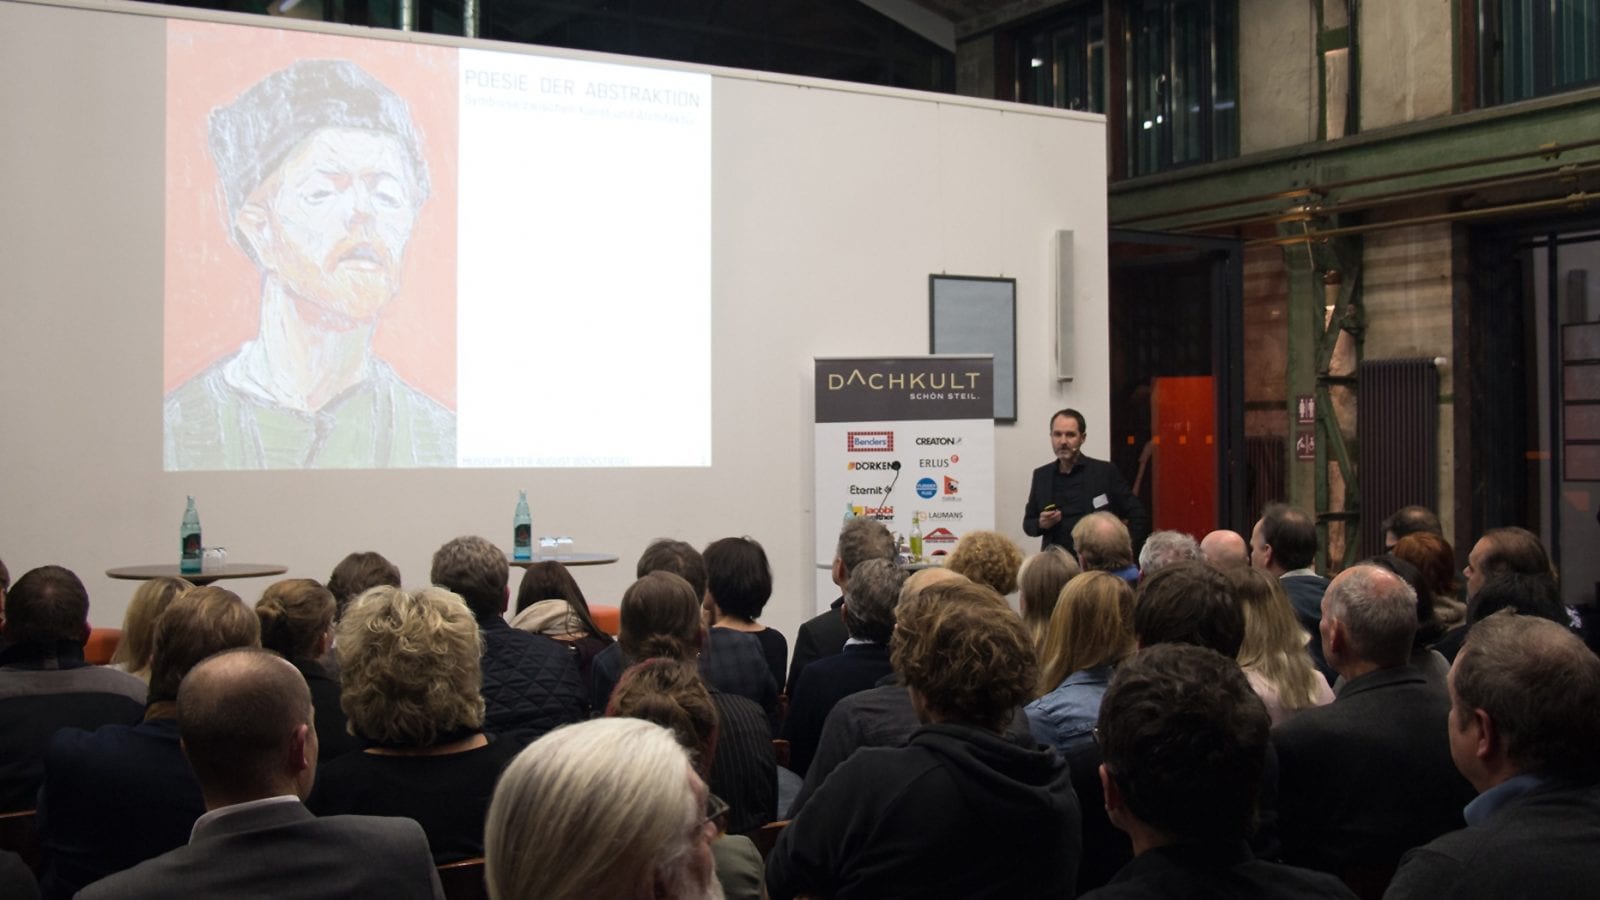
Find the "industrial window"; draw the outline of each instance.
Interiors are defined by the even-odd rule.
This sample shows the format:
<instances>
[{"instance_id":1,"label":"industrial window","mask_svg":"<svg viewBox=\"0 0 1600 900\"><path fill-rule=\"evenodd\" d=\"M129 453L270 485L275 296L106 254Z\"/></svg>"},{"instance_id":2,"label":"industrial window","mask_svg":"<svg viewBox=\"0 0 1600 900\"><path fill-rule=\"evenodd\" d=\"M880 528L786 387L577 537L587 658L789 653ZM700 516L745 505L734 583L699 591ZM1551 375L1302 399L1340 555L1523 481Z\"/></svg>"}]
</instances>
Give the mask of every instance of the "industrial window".
<instances>
[{"instance_id":1,"label":"industrial window","mask_svg":"<svg viewBox=\"0 0 1600 900\"><path fill-rule=\"evenodd\" d=\"M1126 126L1128 175L1137 176L1188 165L1233 157L1238 154L1237 0L1133 0L1127 4L1126 30L1128 83Z\"/></svg>"},{"instance_id":2,"label":"industrial window","mask_svg":"<svg viewBox=\"0 0 1600 900\"><path fill-rule=\"evenodd\" d=\"M1600 0L1479 0L1479 30L1480 102L1486 106L1557 93L1600 83Z\"/></svg>"},{"instance_id":3,"label":"industrial window","mask_svg":"<svg viewBox=\"0 0 1600 900\"><path fill-rule=\"evenodd\" d=\"M1099 113L1106 112L1106 58L1104 17L1098 4L1078 7L1029 29L1017 38L1017 99L1026 103Z\"/></svg>"}]
</instances>

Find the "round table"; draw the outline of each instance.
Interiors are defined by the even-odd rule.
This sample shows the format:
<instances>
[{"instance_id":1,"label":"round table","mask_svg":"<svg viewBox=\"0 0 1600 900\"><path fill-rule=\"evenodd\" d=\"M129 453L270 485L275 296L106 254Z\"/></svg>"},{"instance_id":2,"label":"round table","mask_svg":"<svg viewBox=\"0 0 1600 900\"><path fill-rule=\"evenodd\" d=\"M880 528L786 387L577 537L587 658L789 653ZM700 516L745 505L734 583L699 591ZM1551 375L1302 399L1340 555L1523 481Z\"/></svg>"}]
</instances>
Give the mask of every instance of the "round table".
<instances>
[{"instance_id":1,"label":"round table","mask_svg":"<svg viewBox=\"0 0 1600 900\"><path fill-rule=\"evenodd\" d=\"M547 562L556 562L566 566L587 566L612 564L618 562L619 558L616 554L575 552L563 554L534 554L531 559L517 560L507 555L508 562L512 567L526 568L536 563Z\"/></svg>"},{"instance_id":2,"label":"round table","mask_svg":"<svg viewBox=\"0 0 1600 900\"><path fill-rule=\"evenodd\" d=\"M254 578L281 575L288 571L287 566L267 563L228 563L219 568L213 568L198 572L183 572L177 564L128 566L106 569L106 576L114 579L142 581L160 577L182 578L196 585L205 585L223 579Z\"/></svg>"}]
</instances>

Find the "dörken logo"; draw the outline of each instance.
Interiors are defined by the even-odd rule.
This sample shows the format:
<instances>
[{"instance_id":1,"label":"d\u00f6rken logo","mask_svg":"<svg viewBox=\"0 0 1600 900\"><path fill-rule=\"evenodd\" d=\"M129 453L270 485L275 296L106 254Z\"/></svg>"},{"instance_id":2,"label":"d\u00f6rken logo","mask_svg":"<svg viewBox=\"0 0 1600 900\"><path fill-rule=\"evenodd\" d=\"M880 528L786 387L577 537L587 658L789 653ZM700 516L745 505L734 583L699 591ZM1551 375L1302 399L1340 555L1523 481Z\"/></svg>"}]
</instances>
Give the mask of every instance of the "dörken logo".
<instances>
[{"instance_id":1,"label":"d\u00f6rken logo","mask_svg":"<svg viewBox=\"0 0 1600 900\"><path fill-rule=\"evenodd\" d=\"M918 446L949 446L958 445L962 442L962 438L958 437L918 437L915 442Z\"/></svg>"},{"instance_id":2,"label":"d\u00f6rken logo","mask_svg":"<svg viewBox=\"0 0 1600 900\"><path fill-rule=\"evenodd\" d=\"M887 471L892 469L894 464L892 461L853 461L847 463L847 470L866 471Z\"/></svg>"},{"instance_id":3,"label":"d\u00f6rken logo","mask_svg":"<svg viewBox=\"0 0 1600 900\"><path fill-rule=\"evenodd\" d=\"M870 432L847 432L847 451L856 452L894 452L894 433L890 431L872 431Z\"/></svg>"}]
</instances>

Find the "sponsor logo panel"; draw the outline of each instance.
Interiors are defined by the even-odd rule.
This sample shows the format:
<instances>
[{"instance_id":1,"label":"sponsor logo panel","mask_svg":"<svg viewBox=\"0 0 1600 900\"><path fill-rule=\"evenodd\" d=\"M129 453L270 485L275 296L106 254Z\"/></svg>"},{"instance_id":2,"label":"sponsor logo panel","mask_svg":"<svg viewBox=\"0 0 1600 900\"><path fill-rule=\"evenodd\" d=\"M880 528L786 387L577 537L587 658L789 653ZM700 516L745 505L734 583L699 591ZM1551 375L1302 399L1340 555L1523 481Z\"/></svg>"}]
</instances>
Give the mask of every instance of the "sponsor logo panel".
<instances>
[{"instance_id":1,"label":"sponsor logo panel","mask_svg":"<svg viewBox=\"0 0 1600 900\"><path fill-rule=\"evenodd\" d=\"M847 451L854 452L894 452L894 431L852 431L847 433Z\"/></svg>"}]
</instances>

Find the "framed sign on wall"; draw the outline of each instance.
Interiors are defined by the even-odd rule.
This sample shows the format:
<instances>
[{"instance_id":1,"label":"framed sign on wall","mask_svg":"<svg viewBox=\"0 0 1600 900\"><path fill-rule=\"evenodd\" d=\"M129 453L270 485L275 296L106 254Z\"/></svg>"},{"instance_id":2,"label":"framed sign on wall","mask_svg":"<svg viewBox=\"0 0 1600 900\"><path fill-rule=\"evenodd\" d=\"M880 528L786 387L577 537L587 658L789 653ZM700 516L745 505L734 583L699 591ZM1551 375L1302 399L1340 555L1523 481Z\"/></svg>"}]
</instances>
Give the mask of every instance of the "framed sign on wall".
<instances>
[{"instance_id":1,"label":"framed sign on wall","mask_svg":"<svg viewBox=\"0 0 1600 900\"><path fill-rule=\"evenodd\" d=\"M1013 424L1016 420L1016 280L1008 278L930 275L930 351L935 354L989 354L993 356L994 420Z\"/></svg>"}]
</instances>

